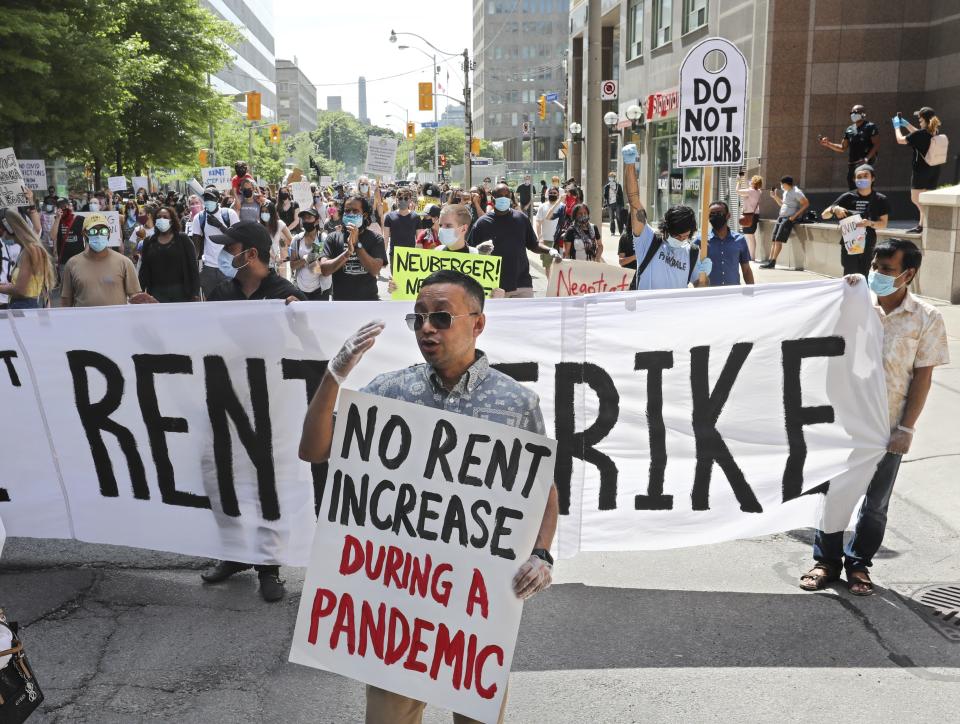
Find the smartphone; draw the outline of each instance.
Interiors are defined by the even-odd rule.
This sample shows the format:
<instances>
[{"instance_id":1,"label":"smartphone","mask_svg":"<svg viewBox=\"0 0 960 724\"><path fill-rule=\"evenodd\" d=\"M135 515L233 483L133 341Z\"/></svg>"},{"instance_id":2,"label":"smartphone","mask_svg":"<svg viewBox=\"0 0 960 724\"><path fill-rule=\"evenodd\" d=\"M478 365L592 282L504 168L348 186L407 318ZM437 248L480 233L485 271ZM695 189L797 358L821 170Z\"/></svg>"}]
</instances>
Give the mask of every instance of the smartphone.
<instances>
[{"instance_id":1,"label":"smartphone","mask_svg":"<svg viewBox=\"0 0 960 724\"><path fill-rule=\"evenodd\" d=\"M897 117L901 120L903 120L903 118L902 113L898 111L897 113Z\"/></svg>"},{"instance_id":2,"label":"smartphone","mask_svg":"<svg viewBox=\"0 0 960 724\"><path fill-rule=\"evenodd\" d=\"M817 141L820 142L825 138L825 136L821 134L818 134L817 137Z\"/></svg>"}]
</instances>

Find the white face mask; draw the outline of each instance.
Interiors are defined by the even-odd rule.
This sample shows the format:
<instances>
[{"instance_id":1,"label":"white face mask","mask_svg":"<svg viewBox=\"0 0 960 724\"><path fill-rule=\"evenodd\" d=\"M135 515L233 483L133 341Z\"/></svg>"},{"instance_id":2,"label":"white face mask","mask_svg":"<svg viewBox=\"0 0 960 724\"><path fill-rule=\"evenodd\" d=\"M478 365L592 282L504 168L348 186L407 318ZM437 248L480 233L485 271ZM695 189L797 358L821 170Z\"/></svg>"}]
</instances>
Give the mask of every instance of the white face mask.
<instances>
[{"instance_id":1,"label":"white face mask","mask_svg":"<svg viewBox=\"0 0 960 724\"><path fill-rule=\"evenodd\" d=\"M860 121L863 117L862 114L858 113L851 113L850 115L851 121L855 123Z\"/></svg>"},{"instance_id":2,"label":"white face mask","mask_svg":"<svg viewBox=\"0 0 960 724\"><path fill-rule=\"evenodd\" d=\"M359 187L359 191L364 194L368 193L369 188L369 184L360 184Z\"/></svg>"},{"instance_id":3,"label":"white face mask","mask_svg":"<svg viewBox=\"0 0 960 724\"><path fill-rule=\"evenodd\" d=\"M99 202L97 201L91 201L89 204L89 210L92 212L100 211L101 207Z\"/></svg>"},{"instance_id":4,"label":"white face mask","mask_svg":"<svg viewBox=\"0 0 960 724\"><path fill-rule=\"evenodd\" d=\"M155 227L159 232L163 233L167 232L170 228L171 224L171 220L166 218L158 218L155 223Z\"/></svg>"},{"instance_id":5,"label":"white face mask","mask_svg":"<svg viewBox=\"0 0 960 724\"><path fill-rule=\"evenodd\" d=\"M458 239L457 229L453 227L441 227L438 232L438 238L441 244L445 247L449 247L455 244Z\"/></svg>"},{"instance_id":6,"label":"white face mask","mask_svg":"<svg viewBox=\"0 0 960 724\"><path fill-rule=\"evenodd\" d=\"M680 248L688 244L688 241L681 240L671 235L667 237L667 241L668 245L672 248Z\"/></svg>"},{"instance_id":7,"label":"white face mask","mask_svg":"<svg viewBox=\"0 0 960 724\"><path fill-rule=\"evenodd\" d=\"M270 218L270 213L266 212L261 212L260 217L263 222L269 222Z\"/></svg>"}]
</instances>

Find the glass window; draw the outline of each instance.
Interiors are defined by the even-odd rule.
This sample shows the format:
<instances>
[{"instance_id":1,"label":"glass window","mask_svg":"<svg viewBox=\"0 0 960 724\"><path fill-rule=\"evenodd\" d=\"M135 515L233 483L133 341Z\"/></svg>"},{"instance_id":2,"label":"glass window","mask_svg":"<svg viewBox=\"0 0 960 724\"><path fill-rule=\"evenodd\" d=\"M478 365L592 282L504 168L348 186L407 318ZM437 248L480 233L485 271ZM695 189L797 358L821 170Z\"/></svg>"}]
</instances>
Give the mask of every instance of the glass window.
<instances>
[{"instance_id":1,"label":"glass window","mask_svg":"<svg viewBox=\"0 0 960 724\"><path fill-rule=\"evenodd\" d=\"M671 41L672 5L672 0L654 0L653 9L653 24L652 47L657 48Z\"/></svg>"},{"instance_id":2,"label":"glass window","mask_svg":"<svg viewBox=\"0 0 960 724\"><path fill-rule=\"evenodd\" d=\"M630 0L627 12L627 24L628 28L627 39L627 59L630 60L642 56L643 18L644 5L643 0Z\"/></svg>"},{"instance_id":3,"label":"glass window","mask_svg":"<svg viewBox=\"0 0 960 724\"><path fill-rule=\"evenodd\" d=\"M684 0L683 29L684 34L706 25L708 17L708 0Z\"/></svg>"},{"instance_id":4,"label":"glass window","mask_svg":"<svg viewBox=\"0 0 960 724\"><path fill-rule=\"evenodd\" d=\"M511 112L511 125L515 127L518 126L518 114L517 112L513 112L512 114Z\"/></svg>"}]
</instances>

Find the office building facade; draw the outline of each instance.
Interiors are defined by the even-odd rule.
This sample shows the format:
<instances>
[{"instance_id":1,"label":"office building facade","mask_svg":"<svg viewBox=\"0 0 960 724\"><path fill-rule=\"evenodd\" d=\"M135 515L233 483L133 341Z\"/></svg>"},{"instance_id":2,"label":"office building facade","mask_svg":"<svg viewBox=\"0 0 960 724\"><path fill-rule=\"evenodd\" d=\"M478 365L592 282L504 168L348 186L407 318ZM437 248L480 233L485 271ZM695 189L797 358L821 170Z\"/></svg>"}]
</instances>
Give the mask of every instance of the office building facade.
<instances>
[{"instance_id":1,"label":"office building facade","mask_svg":"<svg viewBox=\"0 0 960 724\"><path fill-rule=\"evenodd\" d=\"M218 17L238 27L241 35L240 41L230 48L236 55L236 60L219 72L211 76L211 84L223 94L238 94L254 91L261 93L261 112L265 120L277 118L277 109L273 5L272 0L200 0L202 5ZM237 103L238 110L245 111L245 103Z\"/></svg>"},{"instance_id":2,"label":"office building facade","mask_svg":"<svg viewBox=\"0 0 960 724\"><path fill-rule=\"evenodd\" d=\"M365 77L360 76L358 80L358 120L363 124L369 125L370 122L367 113L366 82Z\"/></svg>"},{"instance_id":3,"label":"office building facade","mask_svg":"<svg viewBox=\"0 0 960 724\"><path fill-rule=\"evenodd\" d=\"M465 129L465 111L463 105L455 104L450 104L443 111L439 119L439 127L455 127Z\"/></svg>"},{"instance_id":4,"label":"office building facade","mask_svg":"<svg viewBox=\"0 0 960 724\"><path fill-rule=\"evenodd\" d=\"M538 118L538 100L541 94L556 92L562 97L565 80L565 55L569 14L569 0L474 0L474 17L473 56L475 60L473 107L474 137L503 142L506 160L522 161L524 141L533 143L532 153L535 160L555 160L564 135L564 113L558 105L550 105L545 119ZM526 137L523 132L525 122L530 132Z\"/></svg>"},{"instance_id":5,"label":"office building facade","mask_svg":"<svg viewBox=\"0 0 960 724\"><path fill-rule=\"evenodd\" d=\"M916 217L909 200L911 149L896 144L890 119L899 111L906 117L922 106L932 106L943 119L960 115L960 76L951 66L960 51L960 19L952 2L930 0L914 4L870 2L868 11L860 12L858 4L831 0L574 0L570 13L570 117L583 125L584 139L592 132L601 134L600 163L588 157L587 142L573 143L568 169L587 186L602 184L608 168L618 168L618 147L635 142L642 153L641 194L651 216L658 219L671 204L700 205L701 170L676 168L679 66L690 49L707 37L721 36L734 43L748 61L745 176L762 175L766 189L779 184L780 176L791 175L819 210L847 188L847 156L823 148L816 137L821 134L836 142L842 139L853 104L863 104L881 132L876 187L892 200L891 218ZM599 12L599 69L592 77L619 80L619 99L602 104L590 130L590 10ZM737 204L733 189L738 169L719 170L719 196ZM943 184L956 182L956 158L953 152L940 177ZM618 125L611 133L596 119L611 110L618 114ZM767 193L760 211L768 219L777 212ZM635 104L643 110L639 123L630 122L625 111ZM591 179L591 160L599 178Z\"/></svg>"},{"instance_id":6,"label":"office building facade","mask_svg":"<svg viewBox=\"0 0 960 724\"><path fill-rule=\"evenodd\" d=\"M342 96L327 96L326 105L326 111L342 111Z\"/></svg>"},{"instance_id":7,"label":"office building facade","mask_svg":"<svg viewBox=\"0 0 960 724\"><path fill-rule=\"evenodd\" d=\"M278 59L276 63L276 80L278 104L278 120L287 124L289 133L309 132L317 128L317 95L315 87L298 66L296 56L293 61Z\"/></svg>"}]
</instances>

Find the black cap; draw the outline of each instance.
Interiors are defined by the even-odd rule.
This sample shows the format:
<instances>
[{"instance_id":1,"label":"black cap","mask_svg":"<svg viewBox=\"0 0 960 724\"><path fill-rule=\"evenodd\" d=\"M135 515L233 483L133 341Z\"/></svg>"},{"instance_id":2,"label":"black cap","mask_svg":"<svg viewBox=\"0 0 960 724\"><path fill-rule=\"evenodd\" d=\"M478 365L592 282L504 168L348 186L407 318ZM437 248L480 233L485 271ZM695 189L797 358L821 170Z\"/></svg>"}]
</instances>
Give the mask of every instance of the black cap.
<instances>
[{"instance_id":1,"label":"black cap","mask_svg":"<svg viewBox=\"0 0 960 724\"><path fill-rule=\"evenodd\" d=\"M931 107L925 106L914 112L914 116L920 117L929 122L932 118L936 116L936 112Z\"/></svg>"},{"instance_id":2,"label":"black cap","mask_svg":"<svg viewBox=\"0 0 960 724\"><path fill-rule=\"evenodd\" d=\"M203 191L203 200L211 200L219 202L220 198L220 193L215 187L211 186L207 186Z\"/></svg>"},{"instance_id":3,"label":"black cap","mask_svg":"<svg viewBox=\"0 0 960 724\"><path fill-rule=\"evenodd\" d=\"M434 204L429 204L425 209L426 214L432 217L439 217L441 212L441 206Z\"/></svg>"},{"instance_id":4,"label":"black cap","mask_svg":"<svg viewBox=\"0 0 960 724\"><path fill-rule=\"evenodd\" d=\"M211 235L209 238L211 242L225 246L236 243L242 243L243 250L254 248L263 253L269 255L272 245L271 237L265 226L257 222L249 221L241 221L229 227L223 234Z\"/></svg>"},{"instance_id":5,"label":"black cap","mask_svg":"<svg viewBox=\"0 0 960 724\"><path fill-rule=\"evenodd\" d=\"M298 217L302 218L305 216L312 216L316 219L319 219L319 213L314 207L308 207L303 209L298 213Z\"/></svg>"}]
</instances>

